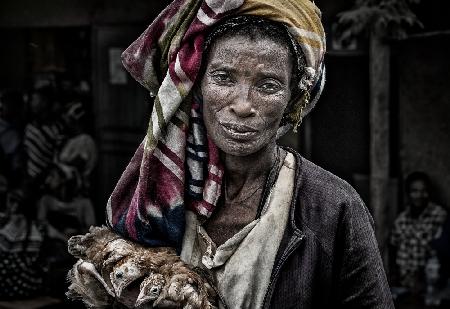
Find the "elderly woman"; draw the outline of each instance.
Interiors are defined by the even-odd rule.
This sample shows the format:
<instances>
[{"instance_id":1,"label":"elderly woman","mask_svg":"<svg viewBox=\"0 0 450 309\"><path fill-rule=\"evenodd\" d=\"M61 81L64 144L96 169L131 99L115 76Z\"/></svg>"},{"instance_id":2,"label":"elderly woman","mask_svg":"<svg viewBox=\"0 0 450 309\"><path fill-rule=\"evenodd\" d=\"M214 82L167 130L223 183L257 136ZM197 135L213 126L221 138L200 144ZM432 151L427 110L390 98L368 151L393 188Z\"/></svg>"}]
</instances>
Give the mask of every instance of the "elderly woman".
<instances>
[{"instance_id":1,"label":"elderly woman","mask_svg":"<svg viewBox=\"0 0 450 309\"><path fill-rule=\"evenodd\" d=\"M388 286L373 231L371 216L354 189L342 180L303 158L293 150L277 146L276 140L290 128L295 130L317 101L324 83L324 69L325 37L318 8L308 0L178 0L173 2L123 54L124 66L155 98L147 135L116 186L107 205L107 222L114 232L122 237L149 247L175 247L182 261L206 273L216 287L220 308L364 308L393 308Z\"/></svg>"}]
</instances>

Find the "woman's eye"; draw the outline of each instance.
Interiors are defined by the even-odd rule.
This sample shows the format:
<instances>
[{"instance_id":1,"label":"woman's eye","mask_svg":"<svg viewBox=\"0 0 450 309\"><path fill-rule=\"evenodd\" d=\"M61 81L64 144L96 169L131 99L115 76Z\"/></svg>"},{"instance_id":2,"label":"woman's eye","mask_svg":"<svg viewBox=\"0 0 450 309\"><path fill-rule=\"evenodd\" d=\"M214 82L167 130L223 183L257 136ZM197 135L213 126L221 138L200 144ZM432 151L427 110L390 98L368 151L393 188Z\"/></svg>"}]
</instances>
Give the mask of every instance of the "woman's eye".
<instances>
[{"instance_id":1,"label":"woman's eye","mask_svg":"<svg viewBox=\"0 0 450 309\"><path fill-rule=\"evenodd\" d=\"M281 87L278 83L274 82L266 82L262 84L259 87L263 92L270 93L270 94L278 92L280 89L281 91Z\"/></svg>"},{"instance_id":2,"label":"woman's eye","mask_svg":"<svg viewBox=\"0 0 450 309\"><path fill-rule=\"evenodd\" d=\"M227 83L231 83L232 82L231 78L229 74L225 72L216 72L212 74L212 78L216 83L220 83L222 84Z\"/></svg>"}]
</instances>

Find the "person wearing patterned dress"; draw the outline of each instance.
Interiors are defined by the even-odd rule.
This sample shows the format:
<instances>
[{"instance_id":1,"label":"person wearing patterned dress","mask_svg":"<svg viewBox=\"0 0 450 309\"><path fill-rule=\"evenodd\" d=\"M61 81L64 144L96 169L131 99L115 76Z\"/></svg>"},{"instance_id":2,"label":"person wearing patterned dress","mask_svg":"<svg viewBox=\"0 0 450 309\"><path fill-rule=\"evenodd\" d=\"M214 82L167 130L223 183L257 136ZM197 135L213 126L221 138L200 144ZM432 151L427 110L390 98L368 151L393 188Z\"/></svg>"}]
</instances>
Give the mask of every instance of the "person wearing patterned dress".
<instances>
[{"instance_id":1,"label":"person wearing patterned dress","mask_svg":"<svg viewBox=\"0 0 450 309\"><path fill-rule=\"evenodd\" d=\"M395 251L395 261L398 268L398 275L401 286L408 288L414 291L422 290L425 276L424 270L428 259L432 258L435 254L430 246L430 242L437 237L440 230L447 216L447 212L443 207L431 202L429 193L430 183L428 176L422 172L413 172L406 178L406 191L408 199L408 204L405 210L399 214L395 221L391 235L390 242Z\"/></svg>"}]
</instances>

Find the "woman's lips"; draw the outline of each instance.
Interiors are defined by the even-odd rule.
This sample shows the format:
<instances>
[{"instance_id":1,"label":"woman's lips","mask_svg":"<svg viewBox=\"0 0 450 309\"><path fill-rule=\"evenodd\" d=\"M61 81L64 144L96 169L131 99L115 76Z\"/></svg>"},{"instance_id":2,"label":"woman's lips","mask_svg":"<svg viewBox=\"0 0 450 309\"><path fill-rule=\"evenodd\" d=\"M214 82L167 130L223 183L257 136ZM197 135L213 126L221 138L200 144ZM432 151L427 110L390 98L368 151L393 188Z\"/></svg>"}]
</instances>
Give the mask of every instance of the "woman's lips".
<instances>
[{"instance_id":1,"label":"woman's lips","mask_svg":"<svg viewBox=\"0 0 450 309\"><path fill-rule=\"evenodd\" d=\"M225 132L229 135L234 138L241 139L247 139L252 137L256 135L258 131L257 129L247 125L241 124L222 122L220 123Z\"/></svg>"}]
</instances>

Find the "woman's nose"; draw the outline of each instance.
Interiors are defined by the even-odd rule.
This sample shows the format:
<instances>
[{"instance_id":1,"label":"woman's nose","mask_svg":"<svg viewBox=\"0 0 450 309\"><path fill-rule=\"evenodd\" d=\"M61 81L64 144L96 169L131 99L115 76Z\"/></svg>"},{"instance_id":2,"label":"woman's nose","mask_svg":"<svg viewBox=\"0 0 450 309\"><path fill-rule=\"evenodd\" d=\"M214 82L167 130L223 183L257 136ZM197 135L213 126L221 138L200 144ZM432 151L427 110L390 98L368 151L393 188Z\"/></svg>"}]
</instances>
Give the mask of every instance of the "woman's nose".
<instances>
[{"instance_id":1,"label":"woman's nose","mask_svg":"<svg viewBox=\"0 0 450 309\"><path fill-rule=\"evenodd\" d=\"M235 97L229 107L231 111L237 115L239 117L244 118L256 115L256 111L253 104L250 91L250 87L241 87L239 91L237 92Z\"/></svg>"}]
</instances>

